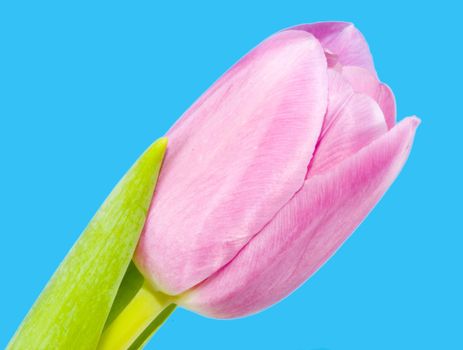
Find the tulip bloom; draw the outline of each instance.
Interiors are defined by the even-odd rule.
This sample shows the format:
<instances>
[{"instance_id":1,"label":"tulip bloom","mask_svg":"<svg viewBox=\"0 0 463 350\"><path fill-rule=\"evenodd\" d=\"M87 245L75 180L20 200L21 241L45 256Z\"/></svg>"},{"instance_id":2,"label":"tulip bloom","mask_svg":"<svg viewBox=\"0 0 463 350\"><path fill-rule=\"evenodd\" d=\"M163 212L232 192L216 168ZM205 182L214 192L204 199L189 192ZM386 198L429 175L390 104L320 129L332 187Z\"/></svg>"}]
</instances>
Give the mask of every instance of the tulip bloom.
<instances>
[{"instance_id":1,"label":"tulip bloom","mask_svg":"<svg viewBox=\"0 0 463 350\"><path fill-rule=\"evenodd\" d=\"M419 121L416 117L406 118L396 125L394 96L389 87L378 80L369 49L361 33L352 24L336 22L301 25L275 34L251 51L218 80L182 117L167 134L169 146L148 217L135 254L134 262L155 290L172 296L177 304L204 315L220 318L238 317L254 313L279 301L308 279L343 243L372 209L398 175L408 156Z\"/></svg>"}]
</instances>

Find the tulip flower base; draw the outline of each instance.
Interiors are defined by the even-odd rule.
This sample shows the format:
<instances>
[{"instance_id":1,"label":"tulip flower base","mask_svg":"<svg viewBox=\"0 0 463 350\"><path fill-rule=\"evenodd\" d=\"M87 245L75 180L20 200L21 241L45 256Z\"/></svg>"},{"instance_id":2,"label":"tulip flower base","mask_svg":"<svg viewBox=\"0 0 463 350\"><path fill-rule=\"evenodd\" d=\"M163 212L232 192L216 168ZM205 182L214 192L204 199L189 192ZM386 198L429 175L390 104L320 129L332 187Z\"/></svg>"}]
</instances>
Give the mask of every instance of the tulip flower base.
<instances>
[{"instance_id":1,"label":"tulip flower base","mask_svg":"<svg viewBox=\"0 0 463 350\"><path fill-rule=\"evenodd\" d=\"M146 282L133 263L131 263L122 282L119 290L108 318L98 346L98 350L113 350L140 349L156 331L174 310L176 305L172 303L171 297L155 291Z\"/></svg>"}]
</instances>

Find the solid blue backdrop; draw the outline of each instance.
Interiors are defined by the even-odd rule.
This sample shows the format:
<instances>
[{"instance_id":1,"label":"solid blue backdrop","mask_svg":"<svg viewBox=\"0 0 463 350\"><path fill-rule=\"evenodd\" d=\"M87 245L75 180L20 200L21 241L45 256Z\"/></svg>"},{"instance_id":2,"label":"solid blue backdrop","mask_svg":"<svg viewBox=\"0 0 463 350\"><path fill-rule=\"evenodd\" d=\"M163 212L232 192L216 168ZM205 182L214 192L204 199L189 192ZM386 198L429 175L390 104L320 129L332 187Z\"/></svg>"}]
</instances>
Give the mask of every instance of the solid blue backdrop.
<instances>
[{"instance_id":1,"label":"solid blue backdrop","mask_svg":"<svg viewBox=\"0 0 463 350\"><path fill-rule=\"evenodd\" d=\"M287 349L322 350L463 349L463 314L461 200L461 145L463 122L460 110L462 71L460 65L462 54L459 10L449 2L423 2L289 1L253 3L249 1L164 3L147 2L28 2L7 0L0 3L0 241L0 347L4 346L59 263L111 189L141 152L156 138L162 135L190 104L217 78L240 57L270 34L290 25L323 20L353 21L369 41L380 77L392 87L397 97L399 118L413 114L423 118L410 159L398 179L380 203L352 237L316 275L289 297L270 309L255 316L231 321L215 321L178 309L155 337L147 349Z\"/></svg>"}]
</instances>

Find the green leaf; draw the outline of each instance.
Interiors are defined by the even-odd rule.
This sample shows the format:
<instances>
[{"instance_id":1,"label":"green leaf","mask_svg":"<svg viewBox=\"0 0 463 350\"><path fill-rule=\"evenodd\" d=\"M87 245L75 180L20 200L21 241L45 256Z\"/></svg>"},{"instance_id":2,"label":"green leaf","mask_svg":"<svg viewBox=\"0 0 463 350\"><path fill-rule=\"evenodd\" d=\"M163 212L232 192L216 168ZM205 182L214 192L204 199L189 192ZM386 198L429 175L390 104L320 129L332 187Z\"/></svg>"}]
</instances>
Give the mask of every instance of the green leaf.
<instances>
[{"instance_id":1,"label":"green leaf","mask_svg":"<svg viewBox=\"0 0 463 350\"><path fill-rule=\"evenodd\" d=\"M24 349L84 350L96 348L102 331L122 279L129 265L145 221L154 189L167 145L167 140L163 138L156 142L141 156L108 197L59 267L19 328L7 348L11 350Z\"/></svg>"}]
</instances>

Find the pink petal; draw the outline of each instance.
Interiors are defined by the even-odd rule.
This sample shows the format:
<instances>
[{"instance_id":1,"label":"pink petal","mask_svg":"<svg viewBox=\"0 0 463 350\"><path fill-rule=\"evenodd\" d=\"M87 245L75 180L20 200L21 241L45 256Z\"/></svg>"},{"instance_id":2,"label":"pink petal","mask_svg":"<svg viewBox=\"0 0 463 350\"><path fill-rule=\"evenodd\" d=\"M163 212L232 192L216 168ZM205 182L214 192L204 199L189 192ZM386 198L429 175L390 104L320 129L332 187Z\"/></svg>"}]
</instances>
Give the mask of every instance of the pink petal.
<instances>
[{"instance_id":1,"label":"pink petal","mask_svg":"<svg viewBox=\"0 0 463 350\"><path fill-rule=\"evenodd\" d=\"M347 158L369 144L388 130L384 118L383 114L377 103L371 98L364 94L355 93L348 81L339 73L331 69L328 69L329 99L327 112L322 130L314 156L309 167L307 178L324 172L341 161Z\"/></svg>"},{"instance_id":2,"label":"pink petal","mask_svg":"<svg viewBox=\"0 0 463 350\"><path fill-rule=\"evenodd\" d=\"M135 260L137 265L156 287L169 294L178 294L197 284L228 263L251 238L264 227L303 185L307 168L320 132L327 103L327 90L326 63L322 47L311 34L300 31L287 31L276 34L261 44L242 59L210 88L181 119L168 134L169 146L148 219L137 250Z\"/></svg>"},{"instance_id":3,"label":"pink petal","mask_svg":"<svg viewBox=\"0 0 463 350\"><path fill-rule=\"evenodd\" d=\"M320 22L318 23L301 25L289 29L303 30L311 33L319 40L324 48L328 66L337 70L342 71L353 85L355 91L365 93L374 99L380 106L385 116L388 127L391 128L395 124L396 112L395 98L390 88L385 84L378 81L373 61L368 45L363 36L351 23L341 22Z\"/></svg>"},{"instance_id":4,"label":"pink petal","mask_svg":"<svg viewBox=\"0 0 463 350\"><path fill-rule=\"evenodd\" d=\"M301 30L306 31L314 35L321 43L330 56L330 61L333 65L333 55L336 55L340 64L348 66L358 66L366 69L376 76L376 72L374 66L373 59L366 41L361 32L356 29L353 24L344 22L320 22L311 24L305 24L290 28L290 30Z\"/></svg>"},{"instance_id":5,"label":"pink petal","mask_svg":"<svg viewBox=\"0 0 463 350\"><path fill-rule=\"evenodd\" d=\"M408 156L419 120L415 116L404 120L387 133L351 157L340 163L325 174L312 177L294 197L259 234L254 237L228 265L179 299L177 303L187 308L212 317L227 318L242 316L256 312L275 303L290 293L314 273L341 245L372 209L398 175Z\"/></svg>"},{"instance_id":6,"label":"pink petal","mask_svg":"<svg viewBox=\"0 0 463 350\"><path fill-rule=\"evenodd\" d=\"M395 97L390 88L385 84L380 82L375 75L371 74L370 72L363 68L352 66L344 66L342 69L342 74L349 82L355 91L367 94L377 102L383 112L389 129L395 125L396 113Z\"/></svg>"}]
</instances>

